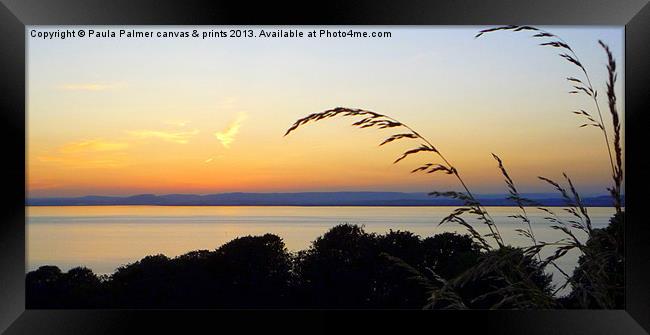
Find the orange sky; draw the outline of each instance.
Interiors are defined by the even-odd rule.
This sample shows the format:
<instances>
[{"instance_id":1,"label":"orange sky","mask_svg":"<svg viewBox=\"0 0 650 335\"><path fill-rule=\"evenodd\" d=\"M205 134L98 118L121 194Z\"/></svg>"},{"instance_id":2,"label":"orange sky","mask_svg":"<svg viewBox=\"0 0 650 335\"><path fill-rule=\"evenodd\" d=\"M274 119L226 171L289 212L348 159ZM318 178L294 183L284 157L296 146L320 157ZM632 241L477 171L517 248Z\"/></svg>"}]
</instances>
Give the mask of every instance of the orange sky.
<instances>
[{"instance_id":1,"label":"orange sky","mask_svg":"<svg viewBox=\"0 0 650 335\"><path fill-rule=\"evenodd\" d=\"M354 120L328 120L304 127L288 137L281 136L295 120L308 114L339 106L366 108L400 119L424 135L450 159L477 193L501 193L505 190L491 153L499 153L523 192L552 192L535 178L538 174L558 179L564 171L573 176L579 188L588 193L605 193L609 180L608 162L602 136L595 128L577 128L583 122L569 111L592 106L586 98L569 94L564 77L577 75L570 65L520 35L505 34L474 40L475 28L427 29L386 28L394 32L391 40L284 40L280 41L230 40L217 42L168 39L140 41L126 40L28 40L27 187L30 196L71 196L93 194L177 193L371 190L427 191L458 187L455 180L445 175L411 175L409 171L432 158L418 157L390 164L401 152L419 144L415 142L394 143L380 148L376 145L393 132L355 129L349 126ZM578 50L601 91L605 88L604 55L595 43L599 37L610 43L622 67L622 32L621 28L555 29Z\"/></svg>"}]
</instances>

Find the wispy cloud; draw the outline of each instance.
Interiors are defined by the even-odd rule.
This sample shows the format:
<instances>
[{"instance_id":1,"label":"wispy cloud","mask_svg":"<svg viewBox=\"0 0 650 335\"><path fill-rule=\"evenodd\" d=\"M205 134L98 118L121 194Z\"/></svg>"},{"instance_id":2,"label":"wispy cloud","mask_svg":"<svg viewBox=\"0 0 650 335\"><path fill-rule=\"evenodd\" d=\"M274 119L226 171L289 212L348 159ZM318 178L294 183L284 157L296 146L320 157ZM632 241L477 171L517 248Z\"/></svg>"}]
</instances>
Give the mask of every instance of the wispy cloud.
<instances>
[{"instance_id":1,"label":"wispy cloud","mask_svg":"<svg viewBox=\"0 0 650 335\"><path fill-rule=\"evenodd\" d=\"M205 160L204 163L210 163L216 160L218 160L224 157L225 156L220 154L218 155L212 156Z\"/></svg>"},{"instance_id":2,"label":"wispy cloud","mask_svg":"<svg viewBox=\"0 0 650 335\"><path fill-rule=\"evenodd\" d=\"M110 141L105 140L101 139L88 139L90 140L85 140L68 143L60 147L60 151L63 153L92 152L96 152L117 151L127 148L130 144L124 142Z\"/></svg>"},{"instance_id":3,"label":"wispy cloud","mask_svg":"<svg viewBox=\"0 0 650 335\"><path fill-rule=\"evenodd\" d=\"M234 141L235 137L238 133L240 128L247 116L245 113L242 113L225 129L222 131L213 133L216 137L221 143L225 148L229 148Z\"/></svg>"},{"instance_id":4,"label":"wispy cloud","mask_svg":"<svg viewBox=\"0 0 650 335\"><path fill-rule=\"evenodd\" d=\"M155 138L174 143L183 144L187 144L191 138L199 133L199 129L195 129L190 131L172 131L150 130L141 130L127 131L129 134L139 138Z\"/></svg>"},{"instance_id":5,"label":"wispy cloud","mask_svg":"<svg viewBox=\"0 0 650 335\"><path fill-rule=\"evenodd\" d=\"M68 168L111 168L124 166L126 157L124 150L129 147L129 143L100 139L89 139L71 142L62 145L54 152L45 153L35 157L39 162L53 164Z\"/></svg>"},{"instance_id":6,"label":"wispy cloud","mask_svg":"<svg viewBox=\"0 0 650 335\"><path fill-rule=\"evenodd\" d=\"M178 127L183 127L187 126L190 122L191 121L179 120L166 120L168 121L164 121L165 124Z\"/></svg>"},{"instance_id":7,"label":"wispy cloud","mask_svg":"<svg viewBox=\"0 0 650 335\"><path fill-rule=\"evenodd\" d=\"M48 156L46 155L36 157L40 162L53 164L67 168L90 168L94 169L101 168L116 168L126 166L126 157L121 153L111 153L109 154L105 154L100 157L96 157L98 154L84 154L83 156L71 155Z\"/></svg>"},{"instance_id":8,"label":"wispy cloud","mask_svg":"<svg viewBox=\"0 0 650 335\"><path fill-rule=\"evenodd\" d=\"M68 84L63 84L58 86L59 89L67 91L102 91L124 87L126 85L123 83L70 83Z\"/></svg>"}]
</instances>

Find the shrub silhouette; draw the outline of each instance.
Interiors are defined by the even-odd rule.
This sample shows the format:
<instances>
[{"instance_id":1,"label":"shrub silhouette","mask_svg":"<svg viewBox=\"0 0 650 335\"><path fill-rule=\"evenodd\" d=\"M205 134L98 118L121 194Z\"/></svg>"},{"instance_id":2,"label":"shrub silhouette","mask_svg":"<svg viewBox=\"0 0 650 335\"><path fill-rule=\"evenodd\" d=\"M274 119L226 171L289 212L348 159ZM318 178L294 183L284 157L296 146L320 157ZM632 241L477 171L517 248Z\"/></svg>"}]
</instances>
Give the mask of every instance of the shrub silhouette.
<instances>
[{"instance_id":1,"label":"shrub silhouette","mask_svg":"<svg viewBox=\"0 0 650 335\"><path fill-rule=\"evenodd\" d=\"M348 224L343 224L333 228L314 241L312 247L299 255L298 268L302 282L302 292L307 306L323 308L339 307L348 308L358 308L369 307L370 303L369 296L372 290L373 277L378 259L376 236L366 233L361 227Z\"/></svg>"},{"instance_id":2,"label":"shrub silhouette","mask_svg":"<svg viewBox=\"0 0 650 335\"><path fill-rule=\"evenodd\" d=\"M219 307L238 308L264 308L288 306L291 298L290 294L294 279L292 273L292 258L280 237L270 234L266 234L262 236L250 236L238 238L223 245L216 252L210 267L211 275L218 287L217 291L218 299L223 304Z\"/></svg>"},{"instance_id":3,"label":"shrub silhouette","mask_svg":"<svg viewBox=\"0 0 650 335\"><path fill-rule=\"evenodd\" d=\"M607 308L624 308L624 250L623 246L624 226L624 212L616 214L610 221L610 225L602 229L595 229L591 237L585 245L584 252L578 260L578 264L571 278L573 289L567 298L561 299L568 308L588 308L592 309Z\"/></svg>"},{"instance_id":4,"label":"shrub silhouette","mask_svg":"<svg viewBox=\"0 0 650 335\"><path fill-rule=\"evenodd\" d=\"M118 268L112 276L109 286L111 291L114 292L114 304L130 308L161 308L168 307L173 298L172 293L175 289L172 282L175 275L175 270L172 263L169 258L163 255L155 255L153 256L148 256L134 263Z\"/></svg>"},{"instance_id":5,"label":"shrub silhouette","mask_svg":"<svg viewBox=\"0 0 650 335\"><path fill-rule=\"evenodd\" d=\"M91 308L99 304L102 298L102 284L100 280L90 269L83 267L78 267L71 269L62 277L64 290L67 291L68 298L70 306L77 306L80 308Z\"/></svg>"},{"instance_id":6,"label":"shrub silhouette","mask_svg":"<svg viewBox=\"0 0 650 335\"><path fill-rule=\"evenodd\" d=\"M290 299L292 259L280 237L270 234L262 236L249 236L238 238L225 244L212 252L204 250L195 251L170 259L162 255L148 256L137 262L120 268L114 273L109 282L109 290L114 293L115 300L112 306L138 308L192 307L197 308L259 308L288 306Z\"/></svg>"},{"instance_id":7,"label":"shrub silhouette","mask_svg":"<svg viewBox=\"0 0 650 335\"><path fill-rule=\"evenodd\" d=\"M66 273L62 273L58 267L54 266L42 266L35 271L29 272L26 277L26 294L27 306L31 305L37 308L90 308L97 307L100 303L102 296L101 283L99 278L89 269L81 267L72 268Z\"/></svg>"},{"instance_id":8,"label":"shrub silhouette","mask_svg":"<svg viewBox=\"0 0 650 335\"><path fill-rule=\"evenodd\" d=\"M42 266L37 269L26 274L26 295L27 305L31 305L35 308L57 308L64 307L64 299L65 297L62 292L61 281L62 274L60 269L55 266Z\"/></svg>"},{"instance_id":9,"label":"shrub silhouette","mask_svg":"<svg viewBox=\"0 0 650 335\"><path fill-rule=\"evenodd\" d=\"M460 308L483 309L526 309L549 308L555 307L555 302L552 295L551 275L544 272L544 265L532 256L524 253L523 249L505 246L498 249L489 251L481 255L479 263L447 283L435 294L429 307L437 309L446 308L456 309Z\"/></svg>"},{"instance_id":10,"label":"shrub silhouette","mask_svg":"<svg viewBox=\"0 0 650 335\"><path fill-rule=\"evenodd\" d=\"M391 230L387 233L377 237L378 247L380 251L399 258L408 264L415 266L423 264L425 255L422 242L419 236L407 231L395 231Z\"/></svg>"},{"instance_id":11,"label":"shrub silhouette","mask_svg":"<svg viewBox=\"0 0 650 335\"><path fill-rule=\"evenodd\" d=\"M479 260L479 247L469 236L447 233L424 239L410 232L394 231L381 235L366 233L362 226L343 224L332 228L314 241L309 249L293 254L289 253L280 237L270 234L237 238L212 251L197 250L172 258L161 255L148 256L136 262L120 267L110 276L99 278L87 268L74 268L63 274L56 266L44 266L27 274L27 308L418 308L424 306L433 288L429 268L433 266L442 273L453 276ZM438 250L444 246L449 248L443 253Z\"/></svg>"},{"instance_id":12,"label":"shrub silhouette","mask_svg":"<svg viewBox=\"0 0 650 335\"><path fill-rule=\"evenodd\" d=\"M424 261L424 266L431 269L437 274L445 279L452 279L471 267L477 264L481 254L479 245L474 242L470 236L453 233L442 233L427 238L422 241Z\"/></svg>"}]
</instances>

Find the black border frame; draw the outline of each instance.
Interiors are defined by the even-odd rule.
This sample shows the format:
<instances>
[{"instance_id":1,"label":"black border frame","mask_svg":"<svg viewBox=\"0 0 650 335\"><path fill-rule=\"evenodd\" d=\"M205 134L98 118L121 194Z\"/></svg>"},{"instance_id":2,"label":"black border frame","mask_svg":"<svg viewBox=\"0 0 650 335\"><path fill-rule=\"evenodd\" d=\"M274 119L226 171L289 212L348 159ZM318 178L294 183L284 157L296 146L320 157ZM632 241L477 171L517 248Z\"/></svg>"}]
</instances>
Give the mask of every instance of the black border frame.
<instances>
[{"instance_id":1,"label":"black border frame","mask_svg":"<svg viewBox=\"0 0 650 335\"><path fill-rule=\"evenodd\" d=\"M363 331L442 331L511 334L646 334L650 329L650 242L650 226L642 220L643 182L642 171L647 171L648 165L642 158L643 128L650 100L650 7L647 0L563 0L536 1L497 0L473 1L469 0L409 1L371 0L288 3L250 3L246 2L149 0L132 1L70 0L0 0L0 104L5 160L4 199L1 203L0 240L0 330L10 334L36 333L105 334L168 332L193 333L203 328L212 332L237 327L237 331L269 330L312 332L348 331L357 326ZM307 24L366 25L493 25L497 24L574 25L625 25L625 75L626 181L626 215L628 224L625 231L626 251L626 310L488 311L208 311L105 310L25 310L24 284L25 262L25 25L74 25L78 24L233 25L303 25Z\"/></svg>"}]
</instances>

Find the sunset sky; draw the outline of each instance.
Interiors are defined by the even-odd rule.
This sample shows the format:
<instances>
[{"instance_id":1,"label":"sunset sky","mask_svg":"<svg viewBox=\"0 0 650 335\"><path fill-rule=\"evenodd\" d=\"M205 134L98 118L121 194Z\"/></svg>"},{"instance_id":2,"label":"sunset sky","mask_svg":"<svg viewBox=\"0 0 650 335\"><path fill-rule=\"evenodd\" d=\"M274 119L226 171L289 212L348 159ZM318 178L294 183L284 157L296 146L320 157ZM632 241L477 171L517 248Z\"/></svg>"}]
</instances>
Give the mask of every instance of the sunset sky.
<instances>
[{"instance_id":1,"label":"sunset sky","mask_svg":"<svg viewBox=\"0 0 650 335\"><path fill-rule=\"evenodd\" d=\"M345 191L423 191L457 189L457 182L448 175L416 175L408 173L422 162L438 162L424 157L411 157L393 166L392 161L403 151L419 144L408 141L377 147L392 131L360 130L349 126L355 119L332 119L309 125L284 138L283 134L296 118L338 106L368 109L395 117L427 137L457 168L475 193L505 193L505 189L491 152L500 155L522 192L553 192L535 176L560 179L562 172L571 175L580 192L605 194L611 178L603 136L594 128L578 128L584 122L570 111L582 108L594 113L593 103L584 96L567 94L571 87L564 78L579 75L576 67L556 56L557 50L535 46L541 41L525 33L500 32L474 39L476 32L485 27L371 27L366 30L392 32L392 38L344 39L103 39L95 38L46 40L28 37L27 188L29 197L56 196L244 192ZM583 61L600 96L605 98L606 57L597 42L599 38L610 45L619 66L618 98L619 110L623 114L623 29L618 27L543 27L567 41ZM196 28L146 27L138 30L187 30ZM611 124L605 99L601 99L606 125ZM53 31L62 27L37 28Z\"/></svg>"}]
</instances>

